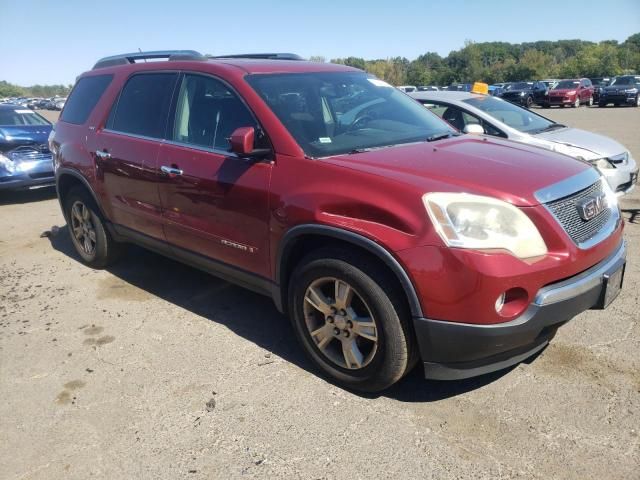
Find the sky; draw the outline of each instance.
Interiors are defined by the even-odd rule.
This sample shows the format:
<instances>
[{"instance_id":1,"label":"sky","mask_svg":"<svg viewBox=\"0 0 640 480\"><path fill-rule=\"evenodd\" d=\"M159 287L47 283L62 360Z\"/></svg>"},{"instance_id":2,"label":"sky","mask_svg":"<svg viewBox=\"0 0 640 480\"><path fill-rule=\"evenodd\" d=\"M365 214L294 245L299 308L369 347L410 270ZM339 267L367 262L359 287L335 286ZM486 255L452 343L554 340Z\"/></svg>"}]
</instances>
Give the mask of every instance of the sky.
<instances>
[{"instance_id":1,"label":"sky","mask_svg":"<svg viewBox=\"0 0 640 480\"><path fill-rule=\"evenodd\" d=\"M594 41L609 40L623 41L629 36L640 31L640 0L609 0L602 2L583 0L483 0L394 1L386 0L323 0L314 2L278 0L170 0L109 0L98 2L71 0L0 0L0 20L3 42L0 51L0 79L23 86L38 84L72 84L78 74L89 69L100 57L139 50L191 49L210 54L273 52L293 52L305 57L319 54L327 59L352 56L369 59L403 56L411 60L428 51L434 51L443 56L462 47L465 41L504 41L514 43L542 40L577 39Z\"/></svg>"}]
</instances>

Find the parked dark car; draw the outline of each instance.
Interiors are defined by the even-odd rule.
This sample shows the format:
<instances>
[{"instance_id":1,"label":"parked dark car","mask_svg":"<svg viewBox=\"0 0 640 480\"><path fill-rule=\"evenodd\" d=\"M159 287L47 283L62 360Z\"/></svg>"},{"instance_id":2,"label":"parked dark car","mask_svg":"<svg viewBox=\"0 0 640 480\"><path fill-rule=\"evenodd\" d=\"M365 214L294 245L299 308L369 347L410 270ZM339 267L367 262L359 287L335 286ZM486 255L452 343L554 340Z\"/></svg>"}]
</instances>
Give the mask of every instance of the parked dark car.
<instances>
[{"instance_id":1,"label":"parked dark car","mask_svg":"<svg viewBox=\"0 0 640 480\"><path fill-rule=\"evenodd\" d=\"M543 108L547 108L551 106L560 106L562 107L569 106L577 108L584 104L592 106L594 102L593 98L594 88L591 82L588 78L582 78L578 79L565 79L558 82L548 93L548 95L543 104Z\"/></svg>"},{"instance_id":2,"label":"parked dark car","mask_svg":"<svg viewBox=\"0 0 640 480\"><path fill-rule=\"evenodd\" d=\"M291 328L310 359L327 377L348 388L373 391L389 387L421 361L426 377L444 380L470 377L512 366L542 350L562 325L587 308L606 308L621 290L626 254L621 216L616 197L595 168L574 158L497 137L464 135L404 93L368 73L346 66L303 61L229 57L220 59L184 51L123 54L103 59L78 79L49 142L55 158L57 192L75 250L86 265L100 269L117 260L125 242L137 243L271 297L277 308L291 317Z\"/></svg>"},{"instance_id":3,"label":"parked dark car","mask_svg":"<svg viewBox=\"0 0 640 480\"><path fill-rule=\"evenodd\" d=\"M594 78L589 78L594 88L593 96L594 104L599 102L600 93L602 89L610 84L611 80L609 77L598 77Z\"/></svg>"},{"instance_id":4,"label":"parked dark car","mask_svg":"<svg viewBox=\"0 0 640 480\"><path fill-rule=\"evenodd\" d=\"M52 157L48 147L48 138L53 125L43 117L29 109L16 105L0 105L0 190L41 187L55 184Z\"/></svg>"},{"instance_id":5,"label":"parked dark car","mask_svg":"<svg viewBox=\"0 0 640 480\"><path fill-rule=\"evenodd\" d=\"M609 86L604 87L601 91L598 103L600 108L612 103L616 106L625 104L640 107L640 75L625 75L614 78Z\"/></svg>"},{"instance_id":6,"label":"parked dark car","mask_svg":"<svg viewBox=\"0 0 640 480\"><path fill-rule=\"evenodd\" d=\"M504 91L500 97L506 100L529 108L535 104L542 104L548 91L547 85L539 81L528 81L524 82L518 82L512 83L506 86Z\"/></svg>"}]
</instances>

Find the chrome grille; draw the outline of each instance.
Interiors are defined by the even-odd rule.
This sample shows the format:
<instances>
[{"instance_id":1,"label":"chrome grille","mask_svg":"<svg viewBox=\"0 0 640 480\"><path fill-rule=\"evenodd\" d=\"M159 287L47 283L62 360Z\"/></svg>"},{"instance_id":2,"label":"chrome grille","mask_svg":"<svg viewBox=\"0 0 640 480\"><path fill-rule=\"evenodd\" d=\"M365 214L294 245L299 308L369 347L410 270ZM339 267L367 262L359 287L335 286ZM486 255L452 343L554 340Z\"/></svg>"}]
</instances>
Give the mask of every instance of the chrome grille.
<instances>
[{"instance_id":1,"label":"chrome grille","mask_svg":"<svg viewBox=\"0 0 640 480\"><path fill-rule=\"evenodd\" d=\"M556 218L564 229L576 244L580 244L594 237L608 222L612 214L611 208L605 208L596 216L588 221L583 219L580 215L578 209L578 204L590 196L603 193L602 180L598 180L597 182L582 190L563 198L546 203L547 207Z\"/></svg>"},{"instance_id":2,"label":"chrome grille","mask_svg":"<svg viewBox=\"0 0 640 480\"><path fill-rule=\"evenodd\" d=\"M25 161L34 161L51 159L52 157L51 152L46 144L40 144L42 145L22 146L18 147L7 153L8 157L13 161L17 163Z\"/></svg>"}]
</instances>

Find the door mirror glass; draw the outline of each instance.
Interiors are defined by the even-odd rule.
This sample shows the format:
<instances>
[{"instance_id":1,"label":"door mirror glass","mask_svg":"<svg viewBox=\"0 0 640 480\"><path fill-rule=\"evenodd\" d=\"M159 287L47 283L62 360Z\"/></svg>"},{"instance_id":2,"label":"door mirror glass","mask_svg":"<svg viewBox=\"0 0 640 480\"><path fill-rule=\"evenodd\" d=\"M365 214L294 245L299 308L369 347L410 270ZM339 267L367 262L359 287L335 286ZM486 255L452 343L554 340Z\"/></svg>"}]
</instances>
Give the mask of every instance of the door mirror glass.
<instances>
[{"instance_id":1,"label":"door mirror glass","mask_svg":"<svg viewBox=\"0 0 640 480\"><path fill-rule=\"evenodd\" d=\"M471 134L484 134L485 132L483 127L479 124L475 123L470 123L472 124L468 124L463 128L464 133Z\"/></svg>"}]
</instances>

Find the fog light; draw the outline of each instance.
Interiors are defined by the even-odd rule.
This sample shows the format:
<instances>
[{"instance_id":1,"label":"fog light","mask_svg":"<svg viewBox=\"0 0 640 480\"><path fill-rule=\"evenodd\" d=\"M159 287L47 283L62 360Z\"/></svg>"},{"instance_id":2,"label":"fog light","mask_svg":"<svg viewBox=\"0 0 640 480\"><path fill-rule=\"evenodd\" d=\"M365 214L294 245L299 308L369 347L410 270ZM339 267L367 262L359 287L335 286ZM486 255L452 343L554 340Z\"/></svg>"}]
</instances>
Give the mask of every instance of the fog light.
<instances>
[{"instance_id":1,"label":"fog light","mask_svg":"<svg viewBox=\"0 0 640 480\"><path fill-rule=\"evenodd\" d=\"M504 305L505 299L505 293L502 293L496 300L495 305L495 309L498 314L502 309Z\"/></svg>"}]
</instances>

